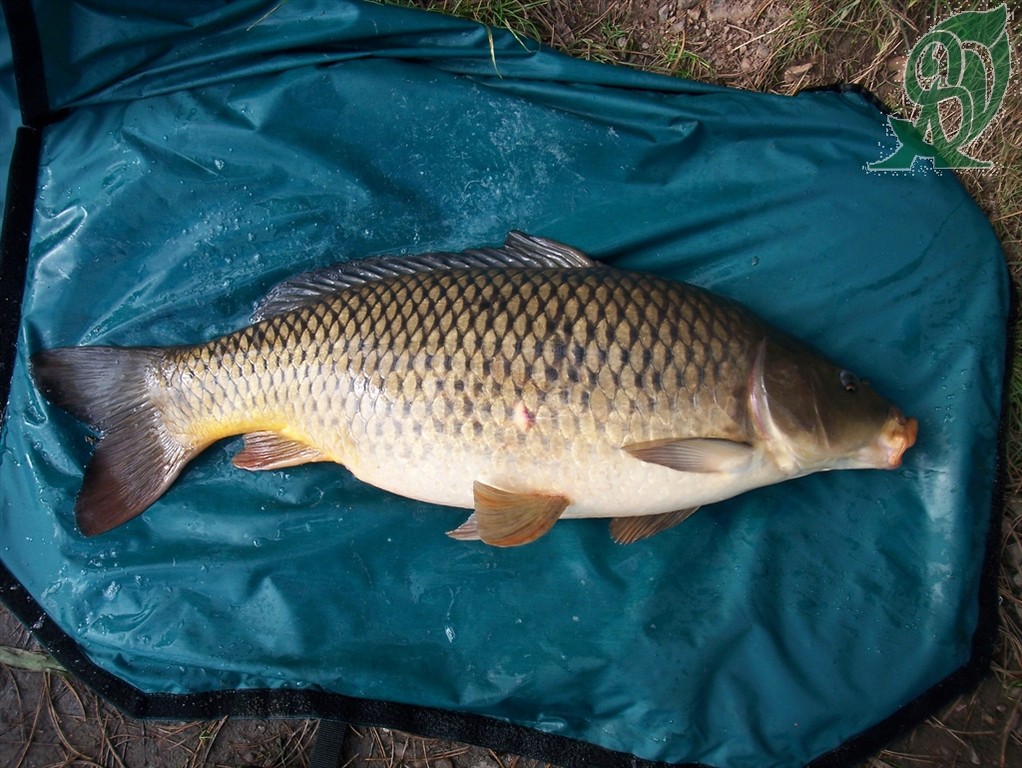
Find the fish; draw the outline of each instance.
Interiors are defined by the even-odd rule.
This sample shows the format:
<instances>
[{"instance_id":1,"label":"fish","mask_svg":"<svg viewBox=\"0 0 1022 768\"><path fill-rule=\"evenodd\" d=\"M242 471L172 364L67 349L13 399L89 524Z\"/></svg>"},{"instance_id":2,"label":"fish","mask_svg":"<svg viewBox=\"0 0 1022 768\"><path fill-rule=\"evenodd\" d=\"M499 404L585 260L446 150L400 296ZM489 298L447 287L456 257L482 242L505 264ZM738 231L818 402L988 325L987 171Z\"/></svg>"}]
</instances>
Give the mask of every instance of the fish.
<instances>
[{"instance_id":1,"label":"fish","mask_svg":"<svg viewBox=\"0 0 1022 768\"><path fill-rule=\"evenodd\" d=\"M740 303L695 285L605 265L566 244L512 230L502 246L349 261L299 274L274 287L257 306L247 327L202 343L164 347L77 346L39 351L30 358L31 373L41 394L100 434L75 503L76 524L85 537L103 534L139 515L165 494L188 462L218 440L242 434L242 446L231 461L241 470L266 471L325 461L342 465L361 481L411 499L473 511L449 536L504 547L533 543L563 518L609 518L613 540L628 545L676 526L700 508L751 490L828 469L896 469L917 438L918 422L878 394L867 381L762 320Z\"/></svg>"}]
</instances>

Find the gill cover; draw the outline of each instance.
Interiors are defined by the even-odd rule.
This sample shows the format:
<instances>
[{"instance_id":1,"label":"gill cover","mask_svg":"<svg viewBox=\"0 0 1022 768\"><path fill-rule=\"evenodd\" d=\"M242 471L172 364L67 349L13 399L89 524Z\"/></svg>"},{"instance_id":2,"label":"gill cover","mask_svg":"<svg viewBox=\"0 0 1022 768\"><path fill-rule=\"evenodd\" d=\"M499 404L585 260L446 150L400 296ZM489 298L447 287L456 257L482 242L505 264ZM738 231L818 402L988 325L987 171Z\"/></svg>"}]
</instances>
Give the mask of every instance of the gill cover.
<instances>
[{"instance_id":1,"label":"gill cover","mask_svg":"<svg viewBox=\"0 0 1022 768\"><path fill-rule=\"evenodd\" d=\"M895 407L875 392L865 381L792 340L766 337L758 345L750 375L750 409L755 427L768 451L783 470L794 475L835 468L889 468L889 463L878 459L872 448L882 437L893 413L899 413Z\"/></svg>"}]
</instances>

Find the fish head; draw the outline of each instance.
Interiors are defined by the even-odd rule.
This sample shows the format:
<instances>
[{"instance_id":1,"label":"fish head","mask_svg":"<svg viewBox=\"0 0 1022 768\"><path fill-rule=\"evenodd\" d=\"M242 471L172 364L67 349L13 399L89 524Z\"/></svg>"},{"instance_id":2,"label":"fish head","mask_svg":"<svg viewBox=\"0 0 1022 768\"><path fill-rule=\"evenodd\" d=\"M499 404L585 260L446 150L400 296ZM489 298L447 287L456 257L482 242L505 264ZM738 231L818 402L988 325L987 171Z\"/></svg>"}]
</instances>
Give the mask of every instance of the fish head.
<instances>
[{"instance_id":1,"label":"fish head","mask_svg":"<svg viewBox=\"0 0 1022 768\"><path fill-rule=\"evenodd\" d=\"M916 442L918 421L905 416L901 410L877 393L866 380L822 357L807 347L786 340L764 339L757 349L750 376L750 409L754 426L767 451L782 468L795 476L823 470L872 468L893 469L900 466L904 452Z\"/></svg>"}]
</instances>

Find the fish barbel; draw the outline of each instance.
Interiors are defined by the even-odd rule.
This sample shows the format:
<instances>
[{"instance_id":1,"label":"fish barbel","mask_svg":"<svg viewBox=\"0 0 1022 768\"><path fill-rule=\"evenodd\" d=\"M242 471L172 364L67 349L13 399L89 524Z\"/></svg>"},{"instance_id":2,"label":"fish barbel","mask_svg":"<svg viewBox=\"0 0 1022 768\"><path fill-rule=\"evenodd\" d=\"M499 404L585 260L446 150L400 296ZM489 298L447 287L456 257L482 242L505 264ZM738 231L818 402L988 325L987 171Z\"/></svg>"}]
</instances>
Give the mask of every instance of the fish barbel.
<instances>
[{"instance_id":1,"label":"fish barbel","mask_svg":"<svg viewBox=\"0 0 1022 768\"><path fill-rule=\"evenodd\" d=\"M101 534L141 513L165 492L188 461L221 437L245 435L234 465L251 470L270 470L323 460L340 463L365 482L413 499L475 510L450 536L504 546L524 544L544 535L559 518L610 517L612 537L625 544L680 523L698 507L759 487L826 469L896 468L916 438L918 424L873 391L866 382L762 322L741 305L694 286L602 265L561 243L512 232L502 248L362 260L302 274L277 286L258 307L250 326L203 344L162 348L72 347L39 352L30 361L37 386L49 399L101 433L76 503L76 523L85 535Z\"/></svg>"}]
</instances>

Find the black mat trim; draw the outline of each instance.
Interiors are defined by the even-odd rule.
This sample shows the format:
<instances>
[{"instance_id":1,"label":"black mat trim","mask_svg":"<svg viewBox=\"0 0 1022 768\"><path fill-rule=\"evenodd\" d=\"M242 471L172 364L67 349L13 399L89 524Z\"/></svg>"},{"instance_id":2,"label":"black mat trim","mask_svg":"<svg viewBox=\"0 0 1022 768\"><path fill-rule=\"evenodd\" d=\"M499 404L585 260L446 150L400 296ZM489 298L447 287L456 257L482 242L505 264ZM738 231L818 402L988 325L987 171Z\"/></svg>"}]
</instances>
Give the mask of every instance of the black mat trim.
<instances>
[{"instance_id":1,"label":"black mat trim","mask_svg":"<svg viewBox=\"0 0 1022 768\"><path fill-rule=\"evenodd\" d=\"M52 114L49 104L41 44L32 3L27 0L0 0L0 4L6 20L11 43L15 78L23 125L31 127L40 128L59 117Z\"/></svg>"},{"instance_id":2,"label":"black mat trim","mask_svg":"<svg viewBox=\"0 0 1022 768\"><path fill-rule=\"evenodd\" d=\"M23 127L18 129L9 172L0 246L0 430L5 422L20 323L21 309L27 270L30 234L32 224L41 139L40 131Z\"/></svg>"},{"instance_id":3,"label":"black mat trim","mask_svg":"<svg viewBox=\"0 0 1022 768\"><path fill-rule=\"evenodd\" d=\"M839 82L827 85L813 86L802 89L798 93L830 92L843 93L851 93L859 96L884 115L891 116L900 116L871 91L860 84Z\"/></svg>"}]
</instances>

